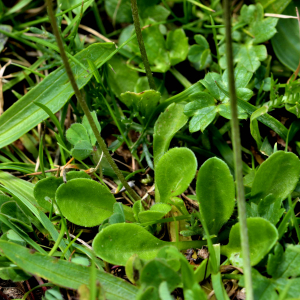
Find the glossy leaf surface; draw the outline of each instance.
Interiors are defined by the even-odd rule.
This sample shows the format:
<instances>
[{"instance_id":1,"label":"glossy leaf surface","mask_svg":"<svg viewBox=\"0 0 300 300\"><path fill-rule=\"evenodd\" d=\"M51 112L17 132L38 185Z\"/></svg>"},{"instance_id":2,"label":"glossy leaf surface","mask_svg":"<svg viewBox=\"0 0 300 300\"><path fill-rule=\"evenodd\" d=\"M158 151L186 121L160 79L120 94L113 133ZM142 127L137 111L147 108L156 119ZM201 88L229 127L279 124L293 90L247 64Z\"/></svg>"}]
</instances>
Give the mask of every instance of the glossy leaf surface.
<instances>
[{"instance_id":1,"label":"glossy leaf surface","mask_svg":"<svg viewBox=\"0 0 300 300\"><path fill-rule=\"evenodd\" d=\"M68 220L77 225L88 227L90 227L98 225L111 216L113 212L113 206L115 202L114 196L103 186L95 181L80 178L78 179L74 179L59 187L56 192L56 201L62 213Z\"/></svg>"},{"instance_id":2,"label":"glossy leaf surface","mask_svg":"<svg viewBox=\"0 0 300 300\"><path fill-rule=\"evenodd\" d=\"M5 146L16 140L38 124L43 120L47 118L48 114L42 109L33 103L35 101L39 102L45 105L54 113L61 109L74 93L64 68L62 67L53 72L48 76L39 84L25 95L1 115L0 120L0 148ZM115 49L114 43L102 43L98 44L94 44L83 50L75 56L77 60L81 61L86 67L86 70L72 61L70 63L77 83L80 89L86 85L92 77L92 74L87 72L88 68L87 58L93 60L96 66L100 66L101 62Z\"/></svg>"},{"instance_id":3,"label":"glossy leaf surface","mask_svg":"<svg viewBox=\"0 0 300 300\"><path fill-rule=\"evenodd\" d=\"M256 218L248 218L247 222L249 241L251 266L253 266L259 263L264 256L270 251L276 242L278 238L278 233L276 227L266 220L262 218ZM241 224L236 223L232 228L230 232L228 245L221 247L221 253L229 258L229 259L234 266L243 267L243 261L241 255L240 225Z\"/></svg>"},{"instance_id":4,"label":"glossy leaf surface","mask_svg":"<svg viewBox=\"0 0 300 300\"><path fill-rule=\"evenodd\" d=\"M228 221L232 214L235 204L235 190L233 178L228 167L225 162L217 158L210 158L202 165L198 173L196 188L196 193L199 204L199 208L201 212L202 218L204 218L210 234L217 234L223 225Z\"/></svg>"},{"instance_id":5,"label":"glossy leaf surface","mask_svg":"<svg viewBox=\"0 0 300 300\"><path fill-rule=\"evenodd\" d=\"M163 155L160 160L156 167L156 173L155 182L161 198L161 202L168 202L170 198L178 195L184 192L188 187L195 175L197 167L197 162L196 158L194 154L190 149L186 148L173 148Z\"/></svg>"},{"instance_id":6,"label":"glossy leaf surface","mask_svg":"<svg viewBox=\"0 0 300 300\"><path fill-rule=\"evenodd\" d=\"M292 193L296 186L299 179L300 173L300 163L299 159L295 154L291 153L287 153L282 151L278 151L270 156L266 161L261 164L257 172L252 186L251 195L251 201L257 204L264 198L270 194L273 194L274 197L283 200L291 193Z\"/></svg>"}]
</instances>

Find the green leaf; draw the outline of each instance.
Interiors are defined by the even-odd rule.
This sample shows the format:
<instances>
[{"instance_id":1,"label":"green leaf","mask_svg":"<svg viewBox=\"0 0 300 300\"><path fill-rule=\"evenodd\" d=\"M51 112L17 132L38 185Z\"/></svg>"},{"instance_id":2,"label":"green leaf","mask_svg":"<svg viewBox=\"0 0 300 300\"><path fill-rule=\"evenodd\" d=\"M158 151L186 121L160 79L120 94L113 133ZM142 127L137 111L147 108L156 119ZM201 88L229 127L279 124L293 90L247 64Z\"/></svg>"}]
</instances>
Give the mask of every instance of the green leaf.
<instances>
[{"instance_id":1,"label":"green leaf","mask_svg":"<svg viewBox=\"0 0 300 300\"><path fill-rule=\"evenodd\" d=\"M74 145L83 140L88 141L89 141L89 137L86 129L83 125L78 123L73 123L70 128L67 130L66 135L67 140L73 145Z\"/></svg>"},{"instance_id":2,"label":"green leaf","mask_svg":"<svg viewBox=\"0 0 300 300\"><path fill-rule=\"evenodd\" d=\"M199 92L190 96L189 98L191 102L184 106L184 113L189 117L193 116L189 124L189 131L192 133L200 130L204 131L207 126L213 121L217 113L216 104L212 96L208 94L203 92Z\"/></svg>"},{"instance_id":3,"label":"green leaf","mask_svg":"<svg viewBox=\"0 0 300 300\"><path fill-rule=\"evenodd\" d=\"M128 91L133 91L139 77L137 72L135 70L129 69L126 65L126 61L122 59L119 55L115 55L107 62L112 66L113 70L110 68L108 68L108 73L107 80L111 89L116 96L118 97L121 96L119 95Z\"/></svg>"},{"instance_id":4,"label":"green leaf","mask_svg":"<svg viewBox=\"0 0 300 300\"><path fill-rule=\"evenodd\" d=\"M56 285L72 289L78 289L82 284L89 285L90 277L90 268L48 256L37 253L32 253L32 250L26 248L18 245L0 240L0 247L1 249L7 257L22 269L30 273L41 277L51 282ZM130 300L134 299L137 292L137 288L121 279L102 271L96 270L96 278L100 283L105 292L107 299L116 300ZM58 270L65 270L62 272L58 272Z\"/></svg>"},{"instance_id":5,"label":"green leaf","mask_svg":"<svg viewBox=\"0 0 300 300\"><path fill-rule=\"evenodd\" d=\"M278 295L275 290L275 288L274 281L261 275L260 272L253 268L252 267L251 274L252 272L253 289L254 299L257 300L279 300ZM243 276L238 284L244 287L245 285L244 276Z\"/></svg>"},{"instance_id":6,"label":"green leaf","mask_svg":"<svg viewBox=\"0 0 300 300\"><path fill-rule=\"evenodd\" d=\"M150 117L153 111L159 102L161 95L159 92L152 90L148 90L140 93L128 92L124 93L120 95L120 100L129 108L134 108L141 113L141 115L147 119Z\"/></svg>"},{"instance_id":7,"label":"green leaf","mask_svg":"<svg viewBox=\"0 0 300 300\"><path fill-rule=\"evenodd\" d=\"M93 146L91 144L88 140L81 140L76 143L74 147L71 151L71 154L75 159L82 160L86 158L91 154L93 150Z\"/></svg>"},{"instance_id":8,"label":"green leaf","mask_svg":"<svg viewBox=\"0 0 300 300\"><path fill-rule=\"evenodd\" d=\"M252 186L251 195L251 201L257 204L264 198L270 194L273 194L275 198L283 200L291 193L292 193L296 186L300 175L300 162L298 157L294 154L281 151L277 151L277 152L273 154L264 162L260 166L257 172Z\"/></svg>"},{"instance_id":9,"label":"green leaf","mask_svg":"<svg viewBox=\"0 0 300 300\"><path fill-rule=\"evenodd\" d=\"M300 41L299 40L299 28L297 19L280 19L276 27L278 32L271 40L274 51L276 55L280 62L293 71L297 69L299 62ZM284 15L296 16L295 6L299 3L292 1L283 12ZM276 3L280 1L276 1Z\"/></svg>"},{"instance_id":10,"label":"green leaf","mask_svg":"<svg viewBox=\"0 0 300 300\"><path fill-rule=\"evenodd\" d=\"M266 13L270 13L281 14L287 6L292 0L278 0L274 1L264 0L256 0L256 2L260 2L263 6L265 10Z\"/></svg>"},{"instance_id":11,"label":"green leaf","mask_svg":"<svg viewBox=\"0 0 300 300\"><path fill-rule=\"evenodd\" d=\"M48 114L42 109L34 104L35 101L43 104L49 108L54 113L61 109L74 93L65 71L64 67L61 67L53 72L35 87L3 113L0 118L0 148L1 148L11 143L39 124L43 120L48 118ZM75 55L76 59L80 61L86 66L85 70L80 66L76 64L72 61L70 62L73 73L76 74L75 79L80 90L82 88L88 83L92 76L91 72L87 74L88 64L86 60L88 58L93 60L96 66L99 66L104 59L110 54L112 53L115 48L114 43L102 43L100 44L94 44Z\"/></svg>"},{"instance_id":12,"label":"green leaf","mask_svg":"<svg viewBox=\"0 0 300 300\"><path fill-rule=\"evenodd\" d=\"M84 115L82 120L82 124L85 128L89 136L91 144L94 146L96 144L96 140L97 141L92 129L87 119L86 115ZM98 130L98 132L101 132L101 126L98 120L97 115L95 111L94 110L91 114ZM71 127L72 129L72 124Z\"/></svg>"},{"instance_id":13,"label":"green leaf","mask_svg":"<svg viewBox=\"0 0 300 300\"><path fill-rule=\"evenodd\" d=\"M272 248L276 242L278 238L278 233L276 227L268 221L262 218L255 217L257 218L248 218L247 223L249 240L250 254L251 266L258 264L269 252ZM241 267L243 266L243 261L241 249L240 228L240 223L236 223L232 228L230 232L228 245L221 247L221 254L226 255L233 265Z\"/></svg>"},{"instance_id":14,"label":"green leaf","mask_svg":"<svg viewBox=\"0 0 300 300\"><path fill-rule=\"evenodd\" d=\"M283 278L296 277L300 275L299 265L300 265L300 245L288 245L285 252L280 244L276 246L274 254L269 254L269 256L267 268L268 274L275 278Z\"/></svg>"},{"instance_id":15,"label":"green leaf","mask_svg":"<svg viewBox=\"0 0 300 300\"><path fill-rule=\"evenodd\" d=\"M255 140L257 144L258 149L261 149L262 143L262 139L259 130L257 118L267 113L268 111L268 107L264 106L263 106L259 108L251 115L250 122L250 131L252 136Z\"/></svg>"},{"instance_id":16,"label":"green leaf","mask_svg":"<svg viewBox=\"0 0 300 300\"><path fill-rule=\"evenodd\" d=\"M18 282L28 280L31 276L19 268L9 260L6 257L2 256L0 260L0 278L3 280L11 280L14 282Z\"/></svg>"},{"instance_id":17,"label":"green leaf","mask_svg":"<svg viewBox=\"0 0 300 300\"><path fill-rule=\"evenodd\" d=\"M80 179L74 179L60 186L56 192L56 201L62 213L68 220L77 225L88 227L92 227L101 224L103 221L111 216L113 212L113 206L115 202L115 199L108 189L95 181L87 179Z\"/></svg>"},{"instance_id":18,"label":"green leaf","mask_svg":"<svg viewBox=\"0 0 300 300\"><path fill-rule=\"evenodd\" d=\"M197 160L194 154L190 149L186 148L173 148L163 155L160 160L155 169L156 173L155 179L155 183L161 198L161 202L167 202L171 199L169 198L179 195L185 191L194 177L196 172L197 166Z\"/></svg>"},{"instance_id":19,"label":"green leaf","mask_svg":"<svg viewBox=\"0 0 300 300\"><path fill-rule=\"evenodd\" d=\"M247 212L247 217L261 217L266 219L272 223L274 225L276 225L279 221L283 214L285 210L285 209L281 207L282 200L280 198L276 198L271 194L266 197L260 201L258 205L252 202L246 204Z\"/></svg>"},{"instance_id":20,"label":"green leaf","mask_svg":"<svg viewBox=\"0 0 300 300\"><path fill-rule=\"evenodd\" d=\"M167 35L166 46L169 51L170 61L172 66L173 66L185 60L187 56L189 50L188 39L185 34L184 30L179 28L173 31L169 31Z\"/></svg>"},{"instance_id":21,"label":"green leaf","mask_svg":"<svg viewBox=\"0 0 300 300\"><path fill-rule=\"evenodd\" d=\"M240 14L241 21L249 24L248 31L255 37L250 42L254 44L259 44L264 42L272 38L275 34L277 32L275 28L277 24L278 18L264 18L264 10L262 5L259 3L255 5L243 5L241 12L241 16Z\"/></svg>"},{"instance_id":22,"label":"green leaf","mask_svg":"<svg viewBox=\"0 0 300 300\"><path fill-rule=\"evenodd\" d=\"M206 223L210 234L212 235L217 234L223 225L228 221L232 214L235 204L235 190L233 178L227 165L221 160L217 158L210 158L202 165L198 173L196 188L196 193L200 212Z\"/></svg>"},{"instance_id":23,"label":"green leaf","mask_svg":"<svg viewBox=\"0 0 300 300\"><path fill-rule=\"evenodd\" d=\"M153 221L158 220L162 218L171 210L171 206L165 203L157 203L152 206L151 206L150 210L146 211L143 211L139 212L138 217L140 223L144 223Z\"/></svg>"},{"instance_id":24,"label":"green leaf","mask_svg":"<svg viewBox=\"0 0 300 300\"><path fill-rule=\"evenodd\" d=\"M194 63L195 66L197 70L202 70L208 66L211 62L212 60L208 42L207 41L204 36L203 36L199 34L194 36L197 45L192 45L189 50L188 54L188 58L190 62Z\"/></svg>"},{"instance_id":25,"label":"green leaf","mask_svg":"<svg viewBox=\"0 0 300 300\"><path fill-rule=\"evenodd\" d=\"M31 218L33 218L32 214L41 222L44 227L50 234L53 240L56 241L58 238L59 234L54 226L49 219L43 212L36 208L37 203L34 197L33 192L34 185L31 183L18 178L8 173L0 171L0 181L10 193L14 195L16 200L18 204L26 214L28 216L32 216ZM59 246L63 252L66 248L66 245L62 239ZM65 256L68 259L70 255L70 251L68 249ZM44 250L40 248L39 251L43 252Z\"/></svg>"},{"instance_id":26,"label":"green leaf","mask_svg":"<svg viewBox=\"0 0 300 300\"><path fill-rule=\"evenodd\" d=\"M180 130L187 122L188 118L184 113L184 107L181 105L173 103L168 106L164 112L160 114L154 125L153 144L154 164L155 168L160 159L167 151L169 147L170 143L176 132Z\"/></svg>"},{"instance_id":27,"label":"green leaf","mask_svg":"<svg viewBox=\"0 0 300 300\"><path fill-rule=\"evenodd\" d=\"M144 228L134 223L121 223L110 225L99 232L93 241L93 248L97 256L106 261L112 264L121 265L125 266L129 258L134 254L138 255L141 260L149 260L154 259L159 251L166 246L174 246L180 250L192 248L200 248L207 243L200 241L167 242L155 237Z\"/></svg>"},{"instance_id":28,"label":"green leaf","mask_svg":"<svg viewBox=\"0 0 300 300\"><path fill-rule=\"evenodd\" d=\"M217 106L217 111L218 111L220 115L227 119L231 119L231 111L230 104L228 101L227 103L221 104ZM247 119L248 115L247 114L242 108L238 107L238 118L241 119Z\"/></svg>"},{"instance_id":29,"label":"green leaf","mask_svg":"<svg viewBox=\"0 0 300 300\"><path fill-rule=\"evenodd\" d=\"M93 242L93 248L96 254L102 259L112 264L117 264L125 266L127 261L133 254L137 254L142 260L149 260L155 258L158 251L163 247L170 244L170 243L159 240L141 226L131 223L124 223L122 224L114 224L105 228L99 233L98 233Z\"/></svg>"},{"instance_id":30,"label":"green leaf","mask_svg":"<svg viewBox=\"0 0 300 300\"><path fill-rule=\"evenodd\" d=\"M180 285L181 281L181 278L178 273L173 270L163 259L156 258L146 263L146 264L142 270L140 277L140 283L149 286L153 286L157 288L157 290L162 282L167 282L168 288L170 292L171 292Z\"/></svg>"},{"instance_id":31,"label":"green leaf","mask_svg":"<svg viewBox=\"0 0 300 300\"><path fill-rule=\"evenodd\" d=\"M55 194L58 187L63 183L63 177L57 178L53 176L38 181L34 187L34 196L38 204L47 211L51 211L51 203L45 199L45 197L49 197L52 201L55 200Z\"/></svg>"},{"instance_id":32,"label":"green leaf","mask_svg":"<svg viewBox=\"0 0 300 300\"><path fill-rule=\"evenodd\" d=\"M15 201L10 201L3 203L0 210L1 214L3 214L9 219L11 223L15 225L22 230L26 232L31 232L33 231L30 220L28 218Z\"/></svg>"}]
</instances>

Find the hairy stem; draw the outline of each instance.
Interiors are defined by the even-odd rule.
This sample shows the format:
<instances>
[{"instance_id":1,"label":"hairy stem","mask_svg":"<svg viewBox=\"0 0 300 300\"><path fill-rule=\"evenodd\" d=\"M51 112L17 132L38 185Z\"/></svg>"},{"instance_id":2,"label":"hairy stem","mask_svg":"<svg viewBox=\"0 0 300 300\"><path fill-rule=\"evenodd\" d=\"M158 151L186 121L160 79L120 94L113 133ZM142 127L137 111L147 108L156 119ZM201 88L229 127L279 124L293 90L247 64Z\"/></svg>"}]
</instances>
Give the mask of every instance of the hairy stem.
<instances>
[{"instance_id":1,"label":"hairy stem","mask_svg":"<svg viewBox=\"0 0 300 300\"><path fill-rule=\"evenodd\" d=\"M52 6L52 0L46 0L47 4L49 17L53 32L56 38L60 53L62 59L68 76L73 89L77 99L81 106L83 111L86 116L91 127L96 137L98 143L106 158L121 182L126 189L135 200L139 200L140 199L133 189L129 186L122 173L119 169L110 155L105 143L97 129L96 125L90 112L86 102L84 100L75 80L74 76L64 49L63 43L57 26L55 17L54 12Z\"/></svg>"},{"instance_id":2,"label":"hairy stem","mask_svg":"<svg viewBox=\"0 0 300 300\"><path fill-rule=\"evenodd\" d=\"M142 35L142 33L140 25L139 17L138 13L137 0L131 0L132 13L134 22L135 30L140 50L142 59L146 73L147 76L150 89L156 90L155 85L147 55Z\"/></svg>"},{"instance_id":3,"label":"hairy stem","mask_svg":"<svg viewBox=\"0 0 300 300\"><path fill-rule=\"evenodd\" d=\"M237 186L237 195L238 211L240 226L240 230L244 273L245 277L246 297L247 300L254 300L253 292L251 272L250 255L248 234L246 214L246 206L243 181L243 166L241 152L240 132L239 127L237 108L237 98L235 89L235 85L233 63L232 38L231 37L231 18L230 5L231 1L225 0L224 3L224 14L226 29L226 50L228 73L228 78L230 95L231 117L232 130L235 171Z\"/></svg>"}]
</instances>

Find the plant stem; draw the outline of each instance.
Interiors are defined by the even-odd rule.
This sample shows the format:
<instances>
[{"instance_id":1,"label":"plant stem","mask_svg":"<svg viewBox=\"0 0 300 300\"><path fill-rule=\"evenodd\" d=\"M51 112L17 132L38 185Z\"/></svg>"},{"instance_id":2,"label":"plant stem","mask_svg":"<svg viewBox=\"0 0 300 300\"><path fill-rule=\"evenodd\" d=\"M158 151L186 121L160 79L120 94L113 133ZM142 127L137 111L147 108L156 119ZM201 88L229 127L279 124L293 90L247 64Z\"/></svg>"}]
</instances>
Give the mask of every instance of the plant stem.
<instances>
[{"instance_id":1,"label":"plant stem","mask_svg":"<svg viewBox=\"0 0 300 300\"><path fill-rule=\"evenodd\" d=\"M251 272L250 254L246 213L246 206L243 181L243 166L241 152L240 134L237 110L237 100L235 86L233 64L232 39L231 36L231 18L230 5L231 1L225 0L224 3L224 16L226 28L226 51L228 71L228 77L230 96L231 115L234 159L236 180L237 184L237 195L238 211L240 226L241 243L243 260L243 266L245 278L246 296L247 300L254 300Z\"/></svg>"},{"instance_id":2,"label":"plant stem","mask_svg":"<svg viewBox=\"0 0 300 300\"><path fill-rule=\"evenodd\" d=\"M140 24L139 17L138 13L137 0L131 0L132 13L133 17L136 34L141 54L142 59L146 73L147 76L150 89L156 90L154 81L150 67L143 39Z\"/></svg>"},{"instance_id":3,"label":"plant stem","mask_svg":"<svg viewBox=\"0 0 300 300\"><path fill-rule=\"evenodd\" d=\"M49 17L54 34L56 38L60 53L62 59L68 76L76 97L82 108L96 137L98 143L106 158L121 182L126 189L135 200L140 200L139 196L135 192L128 184L123 175L113 160L108 150L104 141L100 135L97 128L92 116L86 103L82 96L81 92L80 92L76 82L63 46L63 43L57 26L55 17L52 6L52 0L46 0L47 4Z\"/></svg>"}]
</instances>

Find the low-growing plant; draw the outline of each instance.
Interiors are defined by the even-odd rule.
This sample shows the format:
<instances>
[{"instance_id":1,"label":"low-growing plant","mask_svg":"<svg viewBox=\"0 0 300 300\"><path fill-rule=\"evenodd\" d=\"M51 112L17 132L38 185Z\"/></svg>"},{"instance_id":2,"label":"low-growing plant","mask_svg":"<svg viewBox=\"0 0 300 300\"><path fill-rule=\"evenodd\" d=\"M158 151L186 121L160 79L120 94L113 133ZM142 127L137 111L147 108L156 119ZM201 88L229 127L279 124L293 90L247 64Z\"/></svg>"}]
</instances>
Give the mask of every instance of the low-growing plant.
<instances>
[{"instance_id":1,"label":"low-growing plant","mask_svg":"<svg viewBox=\"0 0 300 300\"><path fill-rule=\"evenodd\" d=\"M16 282L26 281L25 299L38 288L44 287L43 299L63 299L68 296L82 299L135 299L140 300L203 299L296 299L300 294L299 284L300 236L298 213L300 162L298 106L299 90L299 57L290 48L291 57L297 56L297 64L282 53L279 39L292 40L294 36L292 31L283 36L282 32L292 24L297 27L291 10L295 1L281 0L275 3L262 0L242 5L235 4L232 16L230 1L209 1L205 5L197 1L122 0L86 1L58 1L54 11L52 0L46 0L48 16L36 19L32 14L41 14L43 1L19 1L12 6L0 0L0 49L9 63L0 68L0 279ZM31 48L39 57L33 65L19 54L19 47ZM6 100L8 91L17 98L14 104L1 103L3 91ZM12 71L22 67L22 72L3 77L6 68ZM95 17L96 30L89 26L91 16ZM90 32L94 37L82 36L81 29ZM24 14L29 14L31 21L25 22ZM14 56L19 62L10 66ZM33 274L39 284L31 282ZM21 81L26 92L22 96Z\"/></svg>"}]
</instances>

